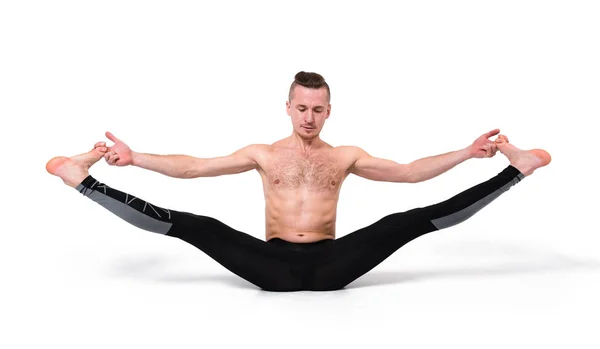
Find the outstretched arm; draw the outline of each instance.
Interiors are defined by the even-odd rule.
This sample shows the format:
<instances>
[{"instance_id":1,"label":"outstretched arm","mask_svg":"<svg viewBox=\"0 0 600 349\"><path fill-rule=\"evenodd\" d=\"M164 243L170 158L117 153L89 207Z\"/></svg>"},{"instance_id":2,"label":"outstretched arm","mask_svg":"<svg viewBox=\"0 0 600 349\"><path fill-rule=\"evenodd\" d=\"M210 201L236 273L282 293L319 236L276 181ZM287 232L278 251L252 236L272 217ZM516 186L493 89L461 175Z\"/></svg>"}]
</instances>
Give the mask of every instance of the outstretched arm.
<instances>
[{"instance_id":1,"label":"outstretched arm","mask_svg":"<svg viewBox=\"0 0 600 349\"><path fill-rule=\"evenodd\" d=\"M495 129L479 137L469 146L463 149L442 154L423 158L414 161L408 164L400 164L395 161L373 157L358 147L354 147L356 161L349 170L353 173L364 178L378 181L414 183L424 181L436 177L468 159L473 158L491 157L495 155L496 151L495 143L489 140L488 138L499 133L500 129Z\"/></svg>"},{"instance_id":2,"label":"outstretched arm","mask_svg":"<svg viewBox=\"0 0 600 349\"><path fill-rule=\"evenodd\" d=\"M257 168L257 164L254 157L255 147L258 145L249 145L229 155L225 156L210 158L200 158L187 155L161 155L133 152L132 157L133 160L132 165L157 172L171 177L180 178L214 177L223 175L236 174L248 171Z\"/></svg>"},{"instance_id":3,"label":"outstretched arm","mask_svg":"<svg viewBox=\"0 0 600 349\"><path fill-rule=\"evenodd\" d=\"M109 132L106 132L106 136L115 143L112 147L108 147L105 157L108 164L115 166L124 166L131 165L157 172L171 177L182 178L210 177L231 174L241 173L258 167L256 160L257 155L263 145L252 144L244 147L227 156L216 157L212 158L200 158L187 155L162 155L142 153L133 151L122 141ZM99 142L95 146L105 146L105 142Z\"/></svg>"}]
</instances>

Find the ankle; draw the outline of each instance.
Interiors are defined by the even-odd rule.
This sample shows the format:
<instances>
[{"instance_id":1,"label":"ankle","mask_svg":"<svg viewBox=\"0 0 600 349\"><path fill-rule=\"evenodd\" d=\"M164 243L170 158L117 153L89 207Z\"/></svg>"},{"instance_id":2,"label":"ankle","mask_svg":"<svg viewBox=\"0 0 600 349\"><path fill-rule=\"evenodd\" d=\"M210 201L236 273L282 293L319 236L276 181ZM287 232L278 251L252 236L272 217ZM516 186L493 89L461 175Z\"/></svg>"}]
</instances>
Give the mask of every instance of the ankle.
<instances>
[{"instance_id":1,"label":"ankle","mask_svg":"<svg viewBox=\"0 0 600 349\"><path fill-rule=\"evenodd\" d=\"M525 165L517 162L516 161L512 161L511 163L510 161L510 165L514 167L518 170L524 175L527 176L526 172L527 172L531 169L530 166Z\"/></svg>"},{"instance_id":2,"label":"ankle","mask_svg":"<svg viewBox=\"0 0 600 349\"><path fill-rule=\"evenodd\" d=\"M63 182L67 185L73 188L75 188L85 180L83 179L88 178L89 174L86 170L85 172L72 177L66 178L62 178Z\"/></svg>"}]
</instances>

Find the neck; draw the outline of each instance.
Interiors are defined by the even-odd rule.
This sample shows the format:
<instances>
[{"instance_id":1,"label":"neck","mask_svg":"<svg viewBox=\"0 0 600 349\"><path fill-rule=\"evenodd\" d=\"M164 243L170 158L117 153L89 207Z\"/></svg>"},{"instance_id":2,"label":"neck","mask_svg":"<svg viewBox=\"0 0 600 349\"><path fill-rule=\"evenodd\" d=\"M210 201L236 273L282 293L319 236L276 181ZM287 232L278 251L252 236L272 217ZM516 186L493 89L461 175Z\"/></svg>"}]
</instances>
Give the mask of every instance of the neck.
<instances>
[{"instance_id":1,"label":"neck","mask_svg":"<svg viewBox=\"0 0 600 349\"><path fill-rule=\"evenodd\" d=\"M320 148L324 145L324 142L317 136L313 138L307 139L308 138L303 138L294 131L288 139L288 146L300 150L305 153L311 152Z\"/></svg>"}]
</instances>

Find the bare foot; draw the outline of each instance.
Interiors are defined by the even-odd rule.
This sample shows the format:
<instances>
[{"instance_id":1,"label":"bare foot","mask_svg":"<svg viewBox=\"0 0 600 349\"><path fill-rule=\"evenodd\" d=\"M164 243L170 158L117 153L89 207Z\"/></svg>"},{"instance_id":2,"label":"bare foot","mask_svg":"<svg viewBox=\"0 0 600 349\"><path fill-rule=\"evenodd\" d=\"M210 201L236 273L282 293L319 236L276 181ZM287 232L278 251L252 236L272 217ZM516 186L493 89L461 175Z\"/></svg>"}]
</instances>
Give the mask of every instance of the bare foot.
<instances>
[{"instance_id":1,"label":"bare foot","mask_svg":"<svg viewBox=\"0 0 600 349\"><path fill-rule=\"evenodd\" d=\"M506 156L510 160L510 164L519 170L523 175L528 176L532 174L538 168L548 165L551 161L551 155L546 151L541 149L523 150L516 147L508 142L508 138L503 135L499 135L495 141L498 150Z\"/></svg>"},{"instance_id":2,"label":"bare foot","mask_svg":"<svg viewBox=\"0 0 600 349\"><path fill-rule=\"evenodd\" d=\"M107 150L106 147L100 146L94 146L96 147L89 152L70 157L70 158L61 156L52 158L46 165L46 170L51 174L60 177L64 183L74 188L76 188L89 174L88 169L99 160L102 159Z\"/></svg>"}]
</instances>

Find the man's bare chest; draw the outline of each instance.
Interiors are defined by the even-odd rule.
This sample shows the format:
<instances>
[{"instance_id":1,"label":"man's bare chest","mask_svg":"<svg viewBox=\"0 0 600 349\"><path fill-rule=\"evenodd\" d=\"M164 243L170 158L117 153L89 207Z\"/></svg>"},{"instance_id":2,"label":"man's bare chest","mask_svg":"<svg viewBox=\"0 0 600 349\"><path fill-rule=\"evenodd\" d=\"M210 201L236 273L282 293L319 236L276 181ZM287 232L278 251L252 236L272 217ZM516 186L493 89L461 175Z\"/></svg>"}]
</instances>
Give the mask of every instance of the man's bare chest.
<instances>
[{"instance_id":1,"label":"man's bare chest","mask_svg":"<svg viewBox=\"0 0 600 349\"><path fill-rule=\"evenodd\" d=\"M269 160L266 170L266 174L269 185L272 189L292 189L305 188L310 190L325 191L334 191L338 189L344 178L346 167L341 159L331 154L324 154L305 156L287 153L284 152L279 154L274 154Z\"/></svg>"}]
</instances>

